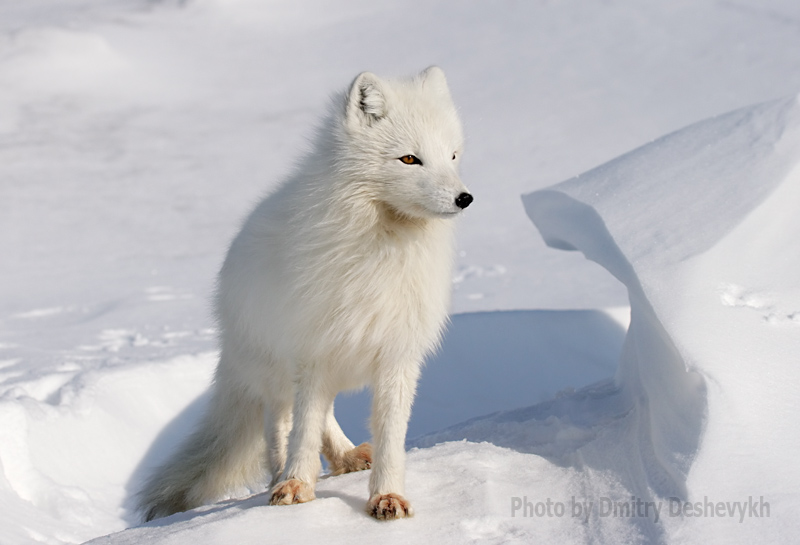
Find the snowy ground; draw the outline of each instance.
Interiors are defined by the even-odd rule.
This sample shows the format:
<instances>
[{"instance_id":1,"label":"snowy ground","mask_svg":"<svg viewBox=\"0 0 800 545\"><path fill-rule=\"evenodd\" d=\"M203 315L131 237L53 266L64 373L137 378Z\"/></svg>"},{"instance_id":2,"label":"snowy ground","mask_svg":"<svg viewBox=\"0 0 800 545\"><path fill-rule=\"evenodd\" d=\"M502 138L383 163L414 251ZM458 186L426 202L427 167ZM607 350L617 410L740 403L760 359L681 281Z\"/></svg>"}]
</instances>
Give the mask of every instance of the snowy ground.
<instances>
[{"instance_id":1,"label":"snowy ground","mask_svg":"<svg viewBox=\"0 0 800 545\"><path fill-rule=\"evenodd\" d=\"M267 508L262 495L228 501L99 540L103 543L273 542L291 530L300 542L348 542L355 535L384 541L491 542L788 542L798 532L800 435L793 423L800 314L797 210L800 200L798 105L789 99L699 124L548 191L540 191L695 121L800 91L800 6L794 0L557 2L326 2L26 0L0 3L0 422L0 544L76 543L134 526L130 497L147 471L188 431L204 404L216 348L208 300L226 246L252 204L292 167L329 95L365 68L384 75L412 73L435 62L445 69L468 136L462 176L477 199L460 223L453 324L441 354L427 363L410 427L408 489L417 517L390 525L376 524L363 514L367 474L321 479L316 502L289 508ZM364 393L337 401L337 415L353 440L367 439ZM661 503L666 516L601 516L602 500L629 501ZM548 499L566 509L564 516L535 515ZM679 516L667 516L673 495L693 504ZM591 515L575 517L573 499L596 503ZM769 517L753 517L753 501L769 503Z\"/></svg>"}]
</instances>

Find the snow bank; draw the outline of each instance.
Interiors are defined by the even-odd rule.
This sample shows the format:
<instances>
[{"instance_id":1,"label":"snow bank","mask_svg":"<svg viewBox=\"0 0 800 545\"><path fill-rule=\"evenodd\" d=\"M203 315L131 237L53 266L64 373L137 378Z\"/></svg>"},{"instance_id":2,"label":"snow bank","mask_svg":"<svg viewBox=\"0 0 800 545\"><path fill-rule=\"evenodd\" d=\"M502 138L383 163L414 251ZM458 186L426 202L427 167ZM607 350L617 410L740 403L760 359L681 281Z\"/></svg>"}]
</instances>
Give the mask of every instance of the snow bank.
<instances>
[{"instance_id":1,"label":"snow bank","mask_svg":"<svg viewBox=\"0 0 800 545\"><path fill-rule=\"evenodd\" d=\"M624 480L635 495L648 490L660 497L676 496L689 501L733 502L749 496L765 498L771 505L771 522L762 522L752 536L778 538L791 527L796 529L800 470L793 457L800 447L800 431L790 425L800 371L795 363L800 346L800 276L798 205L800 198L800 103L791 98L739 110L686 128L563 184L525 196L526 210L550 246L578 250L607 269L627 286L631 305L631 323L616 380L625 404L629 406L627 439L614 455L624 456L631 476ZM701 518L685 518L689 527L678 534L694 541L698 536L740 538L742 530L727 519L710 516L707 506Z\"/></svg>"},{"instance_id":2,"label":"snow bank","mask_svg":"<svg viewBox=\"0 0 800 545\"><path fill-rule=\"evenodd\" d=\"M553 519L545 528L535 519L510 516L510 499L520 493L520 482L534 483L547 490L567 489L573 472L567 468L553 468L540 457L488 444L463 443L459 442L413 451L407 457L412 470L407 477L407 488L417 511L414 518L387 523L374 520L364 512L365 494L370 473L361 472L318 480L315 501L285 508L267 506L269 496L262 494L242 500L224 501L91 541L92 545L114 545L214 543L285 543L291 535L291 542L300 545L316 545L322 543L348 543L354 540L383 543L434 543L446 545L459 545L465 543L579 543L591 540L586 529L569 518Z\"/></svg>"},{"instance_id":3,"label":"snow bank","mask_svg":"<svg viewBox=\"0 0 800 545\"><path fill-rule=\"evenodd\" d=\"M141 480L140 467L158 464L182 434L167 426L176 414L181 414L177 429L192 425L197 415L189 403L208 387L217 354L209 353L196 356L182 356L166 362L111 366L80 373L65 365L61 373L19 380L12 388L0 393L0 512L3 522L0 526L0 543L16 544L40 542L79 543L97 535L98 529L115 530L135 521L128 513L131 479L136 487Z\"/></svg>"}]
</instances>

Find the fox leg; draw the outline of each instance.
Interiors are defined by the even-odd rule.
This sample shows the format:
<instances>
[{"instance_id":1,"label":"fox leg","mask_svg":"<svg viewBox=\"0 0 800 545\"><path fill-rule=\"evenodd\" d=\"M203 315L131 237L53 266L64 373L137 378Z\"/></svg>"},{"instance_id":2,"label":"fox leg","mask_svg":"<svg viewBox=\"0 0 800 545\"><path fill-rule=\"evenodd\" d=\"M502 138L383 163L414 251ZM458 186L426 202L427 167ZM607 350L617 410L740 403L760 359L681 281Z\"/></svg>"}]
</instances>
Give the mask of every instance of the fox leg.
<instances>
[{"instance_id":1,"label":"fox leg","mask_svg":"<svg viewBox=\"0 0 800 545\"><path fill-rule=\"evenodd\" d=\"M310 501L315 499L314 488L321 466L319 455L322 447L322 437L327 415L333 396L328 394L324 383L316 372L302 374L296 386L291 429L288 441L288 453L283 471L272 489L270 505L285 505Z\"/></svg>"},{"instance_id":2,"label":"fox leg","mask_svg":"<svg viewBox=\"0 0 800 545\"><path fill-rule=\"evenodd\" d=\"M331 474L337 475L371 468L372 456L372 446L368 443L363 443L356 448L341 429L334 415L334 407L332 403L326 416L325 428L322 437L322 453L329 462Z\"/></svg>"},{"instance_id":3,"label":"fox leg","mask_svg":"<svg viewBox=\"0 0 800 545\"><path fill-rule=\"evenodd\" d=\"M406 364L377 374L373 383L373 402L371 422L374 446L375 446L369 486L370 499L367 504L367 512L378 519L386 520L413 516L413 510L409 502L403 497L405 480L405 438L420 369L419 363L406 362Z\"/></svg>"},{"instance_id":4,"label":"fox leg","mask_svg":"<svg viewBox=\"0 0 800 545\"><path fill-rule=\"evenodd\" d=\"M278 482L286 464L287 455L288 439L292 426L292 405L291 398L285 401L273 401L268 403L265 418L265 431L267 442L267 454L268 468L271 474L271 488Z\"/></svg>"}]
</instances>

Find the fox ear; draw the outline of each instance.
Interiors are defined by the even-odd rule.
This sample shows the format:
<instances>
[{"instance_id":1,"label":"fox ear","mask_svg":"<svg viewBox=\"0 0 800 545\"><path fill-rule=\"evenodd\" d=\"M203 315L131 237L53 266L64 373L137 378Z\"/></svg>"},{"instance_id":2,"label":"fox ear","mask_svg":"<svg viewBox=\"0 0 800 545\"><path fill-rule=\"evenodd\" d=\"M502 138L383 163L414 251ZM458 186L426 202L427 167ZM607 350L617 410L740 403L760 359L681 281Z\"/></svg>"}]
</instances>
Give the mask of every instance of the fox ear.
<instances>
[{"instance_id":1,"label":"fox ear","mask_svg":"<svg viewBox=\"0 0 800 545\"><path fill-rule=\"evenodd\" d=\"M369 72L362 72L354 81L348 94L346 112L347 123L352 126L371 125L386 115L386 100L382 82L378 77Z\"/></svg>"},{"instance_id":2,"label":"fox ear","mask_svg":"<svg viewBox=\"0 0 800 545\"><path fill-rule=\"evenodd\" d=\"M421 72L420 77L423 83L423 87L426 89L430 89L438 93L448 96L450 95L449 89L443 70L437 66L431 66Z\"/></svg>"}]
</instances>

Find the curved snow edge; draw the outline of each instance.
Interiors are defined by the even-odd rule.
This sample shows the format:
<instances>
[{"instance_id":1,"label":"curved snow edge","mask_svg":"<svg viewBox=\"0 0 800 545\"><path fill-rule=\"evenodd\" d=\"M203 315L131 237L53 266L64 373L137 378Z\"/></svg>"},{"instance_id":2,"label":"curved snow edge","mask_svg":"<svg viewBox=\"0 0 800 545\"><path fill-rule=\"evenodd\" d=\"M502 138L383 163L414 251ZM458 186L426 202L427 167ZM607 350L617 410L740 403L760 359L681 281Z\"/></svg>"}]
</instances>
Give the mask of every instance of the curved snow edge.
<instances>
[{"instance_id":1,"label":"curved snow edge","mask_svg":"<svg viewBox=\"0 0 800 545\"><path fill-rule=\"evenodd\" d=\"M631 308L631 319L615 381L620 390L625 404L630 406L629 426L619 455L628 458L632 473L644 478L644 483L626 483L630 488L650 488L656 495L686 497L686 479L699 444L706 412L706 390L704 380L697 372L689 370L684 358L656 314L631 263L626 259L598 212L592 207L556 189L546 189L523 196L526 211L550 247L579 251L605 268L627 287Z\"/></svg>"}]
</instances>

